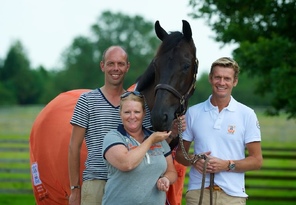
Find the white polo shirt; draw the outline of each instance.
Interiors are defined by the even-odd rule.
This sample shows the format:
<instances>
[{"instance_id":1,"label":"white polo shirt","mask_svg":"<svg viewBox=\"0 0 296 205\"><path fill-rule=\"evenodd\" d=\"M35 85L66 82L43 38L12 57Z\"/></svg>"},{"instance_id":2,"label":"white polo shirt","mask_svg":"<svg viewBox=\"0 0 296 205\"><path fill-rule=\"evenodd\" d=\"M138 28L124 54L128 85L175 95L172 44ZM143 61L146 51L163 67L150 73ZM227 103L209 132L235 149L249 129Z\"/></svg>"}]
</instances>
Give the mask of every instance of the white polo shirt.
<instances>
[{"instance_id":1,"label":"white polo shirt","mask_svg":"<svg viewBox=\"0 0 296 205\"><path fill-rule=\"evenodd\" d=\"M210 101L211 95L206 101L193 106L189 108L186 114L186 121L187 127L183 134L183 139L187 141L194 142L194 153L198 154L210 151L212 156L223 159L239 160L245 158L245 144L256 141L261 141L261 134L258 120L254 110L238 102L232 97L228 106L219 113L218 107L213 106ZM228 194L232 196L245 197L249 196L245 192L245 186L244 173L237 173L224 171L215 174L215 184L219 186ZM190 178L188 186L188 190L201 189L202 175L196 170L191 167L189 175ZM209 174L207 174L205 187L209 186Z\"/></svg>"}]
</instances>

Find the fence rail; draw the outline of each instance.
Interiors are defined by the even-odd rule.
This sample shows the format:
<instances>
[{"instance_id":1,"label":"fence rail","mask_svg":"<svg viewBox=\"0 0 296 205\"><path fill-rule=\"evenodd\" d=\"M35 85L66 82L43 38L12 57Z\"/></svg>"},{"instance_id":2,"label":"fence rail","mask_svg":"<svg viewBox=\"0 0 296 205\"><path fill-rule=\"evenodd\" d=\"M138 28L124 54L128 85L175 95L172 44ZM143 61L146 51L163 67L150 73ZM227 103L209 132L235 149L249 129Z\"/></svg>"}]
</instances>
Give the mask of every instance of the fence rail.
<instances>
[{"instance_id":1,"label":"fence rail","mask_svg":"<svg viewBox=\"0 0 296 205\"><path fill-rule=\"evenodd\" d=\"M28 140L11 140L1 139L0 142L1 145L0 150L0 194L33 194L31 182L30 177L30 166L28 156L29 151L28 146L29 145ZM18 157L14 157L15 154Z\"/></svg>"},{"instance_id":2,"label":"fence rail","mask_svg":"<svg viewBox=\"0 0 296 205\"><path fill-rule=\"evenodd\" d=\"M286 204L293 204L296 200L296 149L291 149L268 147L262 147L264 163L261 169L262 170L246 172L246 189L249 196L248 203L253 201L268 201L270 205L275 204L279 205L282 201ZM0 194L33 194L31 185L29 159L5 157L5 153L15 152L27 154L28 152L28 148L23 148L24 144L28 145L28 141L24 140L17 141L9 140L3 141L2 139L0 150ZM17 148L10 145L15 143L21 144L21 148ZM185 192L187 186L185 184ZM15 186L10 186L12 183ZM20 166L15 167L16 164ZM9 183L9 186L5 185Z\"/></svg>"},{"instance_id":3,"label":"fence rail","mask_svg":"<svg viewBox=\"0 0 296 205\"><path fill-rule=\"evenodd\" d=\"M251 171L246 173L246 189L249 196L248 201L259 201L271 202L268 204L274 204L278 205L283 203L288 204L293 204L296 200L296 149L289 148L285 148L263 147L262 149L264 161L261 169L257 171Z\"/></svg>"}]
</instances>

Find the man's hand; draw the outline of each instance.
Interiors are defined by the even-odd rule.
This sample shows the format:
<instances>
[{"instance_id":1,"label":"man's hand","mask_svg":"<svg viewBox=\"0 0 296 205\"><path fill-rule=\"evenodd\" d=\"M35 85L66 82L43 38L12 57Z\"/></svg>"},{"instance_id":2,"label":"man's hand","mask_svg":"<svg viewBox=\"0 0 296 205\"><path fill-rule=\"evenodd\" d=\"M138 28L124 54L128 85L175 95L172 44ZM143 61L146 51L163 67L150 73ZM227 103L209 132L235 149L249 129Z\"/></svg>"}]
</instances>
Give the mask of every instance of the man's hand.
<instances>
[{"instance_id":1,"label":"man's hand","mask_svg":"<svg viewBox=\"0 0 296 205\"><path fill-rule=\"evenodd\" d=\"M69 205L80 205L81 197L80 189L74 189L73 191L72 189L69 199Z\"/></svg>"},{"instance_id":2,"label":"man's hand","mask_svg":"<svg viewBox=\"0 0 296 205\"><path fill-rule=\"evenodd\" d=\"M181 124L182 132L185 131L186 127L185 115L180 116L178 119L173 120L172 125L172 130L171 128L172 134L171 133L172 138L173 138L177 137L179 133L179 128L178 130L179 125L178 125L181 120Z\"/></svg>"}]
</instances>

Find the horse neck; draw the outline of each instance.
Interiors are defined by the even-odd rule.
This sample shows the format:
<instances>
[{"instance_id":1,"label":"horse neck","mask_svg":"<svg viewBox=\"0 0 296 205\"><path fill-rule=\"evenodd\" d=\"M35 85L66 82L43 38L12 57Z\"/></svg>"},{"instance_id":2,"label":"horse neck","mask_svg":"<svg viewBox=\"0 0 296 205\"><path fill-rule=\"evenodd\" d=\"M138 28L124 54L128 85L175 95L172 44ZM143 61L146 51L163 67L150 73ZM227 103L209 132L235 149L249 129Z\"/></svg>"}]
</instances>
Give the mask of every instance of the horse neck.
<instances>
[{"instance_id":1,"label":"horse neck","mask_svg":"<svg viewBox=\"0 0 296 205\"><path fill-rule=\"evenodd\" d=\"M154 60L152 60L144 73L144 74L139 77L138 80L137 90L141 92L145 97L146 102L150 110L151 111L154 105L155 94L155 90L154 90L156 85L155 80L154 66L153 63Z\"/></svg>"}]
</instances>

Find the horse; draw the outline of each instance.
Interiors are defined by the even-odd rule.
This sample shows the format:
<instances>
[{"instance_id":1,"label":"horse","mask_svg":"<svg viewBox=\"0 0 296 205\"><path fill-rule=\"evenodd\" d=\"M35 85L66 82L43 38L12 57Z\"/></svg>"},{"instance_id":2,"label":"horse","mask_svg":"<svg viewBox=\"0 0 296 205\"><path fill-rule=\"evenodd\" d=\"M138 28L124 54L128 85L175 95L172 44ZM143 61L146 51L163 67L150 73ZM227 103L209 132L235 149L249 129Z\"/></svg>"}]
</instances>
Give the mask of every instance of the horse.
<instances>
[{"instance_id":1,"label":"horse","mask_svg":"<svg viewBox=\"0 0 296 205\"><path fill-rule=\"evenodd\" d=\"M186 112L189 98L193 95L195 88L196 76L198 68L198 61L196 57L196 48L192 37L192 33L190 25L187 21L183 20L182 32L176 31L168 33L160 26L159 21L155 21L155 31L157 36L162 42L159 47L155 56L145 71L136 81L136 90L140 91L145 97L148 106L151 112L151 122L154 130L170 130L173 120ZM68 147L71 135L72 127L69 122L72 116L75 105L80 95L84 92L90 91L87 89L78 89L65 92L60 94L46 105L43 109L37 116L33 124L30 135L30 153L31 179L33 188L34 196L38 205L48 204L53 205L68 204L68 198L70 194L70 186L68 172ZM172 197L178 194L182 196L183 181L186 167L182 167L183 171L179 171L179 187L172 187L168 194L168 198ZM84 142L81 149L81 161L86 161L87 150ZM81 164L80 173L82 173L85 164ZM173 150L175 145L170 145Z\"/></svg>"}]
</instances>

